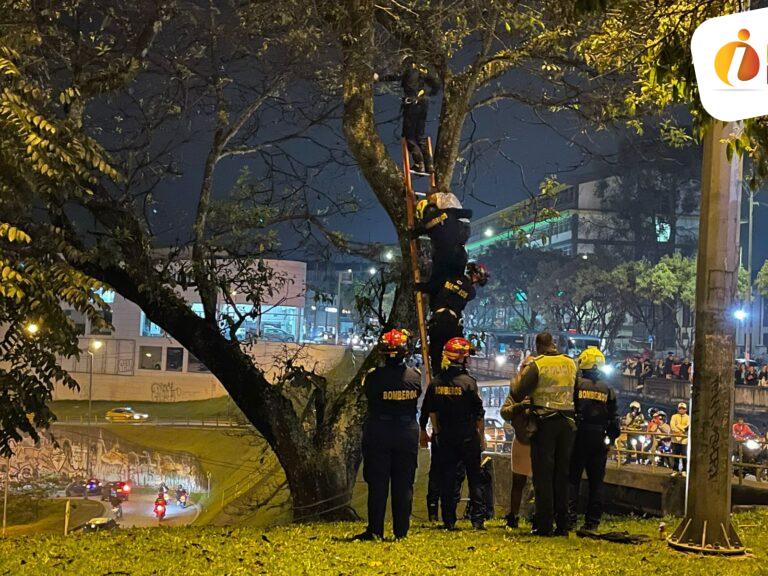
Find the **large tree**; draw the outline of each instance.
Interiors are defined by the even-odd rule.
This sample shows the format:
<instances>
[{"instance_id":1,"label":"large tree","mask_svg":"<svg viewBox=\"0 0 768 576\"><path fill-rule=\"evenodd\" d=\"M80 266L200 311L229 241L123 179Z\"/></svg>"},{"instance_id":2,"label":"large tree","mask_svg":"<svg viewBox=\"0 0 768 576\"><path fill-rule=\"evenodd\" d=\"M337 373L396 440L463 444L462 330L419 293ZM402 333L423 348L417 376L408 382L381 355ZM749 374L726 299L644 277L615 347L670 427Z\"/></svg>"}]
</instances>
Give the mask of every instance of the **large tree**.
<instances>
[{"instance_id":1,"label":"large tree","mask_svg":"<svg viewBox=\"0 0 768 576\"><path fill-rule=\"evenodd\" d=\"M625 113L626 93L634 93L627 70L600 70L616 48L641 55L643 70L653 67L645 60L672 42L662 35L682 21L686 29L719 8L710 6L674 13L675 2L660 3L653 11L669 10L662 28L649 16L644 3L619 1L617 10L601 15L583 15L590 2L499 3L494 1L441 3L350 1L341 2L197 3L175 1L120 3L66 0L40 10L25 2L3 2L3 58L36 80L43 123L18 111L13 101L2 110L27 138L25 149L0 147L0 177L4 201L15 194L24 199L2 216L63 256L69 266L113 287L206 364L275 452L287 476L296 518L346 517L359 462L361 422L365 406L359 379L375 359L372 355L349 382L332 383L293 365L279 381L270 381L233 334L248 317L259 314L261 301L279 280L258 264L263 257L281 255L281 232L288 228L294 237L358 248L328 227L328 216L347 213L353 203L314 184L329 166L349 165L349 154L396 229L403 263L408 252L402 174L382 138L374 111L373 72L402 51L410 51L439 75L444 85L435 150L438 184L451 185L456 168L479 140L465 125L471 113L510 100L529 104L542 114L565 110L604 123ZM413 323L411 281L402 274L386 325ZM218 185L223 165L235 170L234 159L249 159L250 176L241 180L227 196ZM52 134L91 134L111 153L107 158L89 144L57 145ZM180 175L189 198L167 200L164 184ZM183 289L195 290L203 306L203 316L195 315L180 294ZM242 310L228 300L233 290L247 294L252 307ZM33 176L18 158L40 164ZM342 146L338 142L337 111L341 113Z\"/></svg>"}]
</instances>

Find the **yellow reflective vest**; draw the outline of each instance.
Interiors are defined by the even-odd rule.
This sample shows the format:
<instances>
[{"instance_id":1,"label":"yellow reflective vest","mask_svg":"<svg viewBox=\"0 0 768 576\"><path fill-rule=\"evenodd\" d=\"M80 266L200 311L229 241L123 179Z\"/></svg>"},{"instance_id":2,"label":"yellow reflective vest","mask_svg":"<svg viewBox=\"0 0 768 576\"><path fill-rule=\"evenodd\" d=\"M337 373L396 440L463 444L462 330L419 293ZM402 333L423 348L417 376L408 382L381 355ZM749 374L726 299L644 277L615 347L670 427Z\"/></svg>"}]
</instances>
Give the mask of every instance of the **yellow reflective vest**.
<instances>
[{"instance_id":1,"label":"yellow reflective vest","mask_svg":"<svg viewBox=\"0 0 768 576\"><path fill-rule=\"evenodd\" d=\"M532 395L532 402L535 406L544 407L554 410L574 411L574 389L577 373L577 366L573 359L563 353L558 355L543 355L535 357L533 361L538 371L538 383Z\"/></svg>"}]
</instances>

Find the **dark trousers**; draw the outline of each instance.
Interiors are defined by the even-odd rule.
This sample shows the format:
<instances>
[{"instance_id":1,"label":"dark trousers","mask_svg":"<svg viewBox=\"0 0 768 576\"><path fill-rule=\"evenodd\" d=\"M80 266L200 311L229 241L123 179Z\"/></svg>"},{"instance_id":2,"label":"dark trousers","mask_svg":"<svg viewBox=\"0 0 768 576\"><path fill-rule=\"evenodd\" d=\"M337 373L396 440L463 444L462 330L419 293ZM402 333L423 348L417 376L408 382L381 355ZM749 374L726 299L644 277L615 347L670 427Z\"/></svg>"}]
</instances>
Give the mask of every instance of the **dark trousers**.
<instances>
[{"instance_id":1,"label":"dark trousers","mask_svg":"<svg viewBox=\"0 0 768 576\"><path fill-rule=\"evenodd\" d=\"M567 530L569 525L568 516L568 493L570 461L574 438L574 424L572 420L560 414L538 419L538 429L532 439L531 446L531 454L535 503L535 524L538 531L545 534L552 531L553 519L560 530Z\"/></svg>"},{"instance_id":2,"label":"dark trousers","mask_svg":"<svg viewBox=\"0 0 768 576\"><path fill-rule=\"evenodd\" d=\"M432 266L428 285L442 287L443 283L449 278L459 276L465 273L466 268L468 261L468 255L464 244L456 244L445 246L433 246L431 257L432 259Z\"/></svg>"},{"instance_id":3,"label":"dark trousers","mask_svg":"<svg viewBox=\"0 0 768 576\"><path fill-rule=\"evenodd\" d=\"M512 482L510 496L510 508L509 515L515 517L519 515L524 491L528 478L526 475L512 472Z\"/></svg>"},{"instance_id":4,"label":"dark trousers","mask_svg":"<svg viewBox=\"0 0 768 576\"><path fill-rule=\"evenodd\" d=\"M430 365L433 376L438 374L441 370L442 353L445 345L451 338L463 336L463 329L460 323L459 317L446 310L439 313L434 313L430 319L428 326L429 345Z\"/></svg>"},{"instance_id":5,"label":"dark trousers","mask_svg":"<svg viewBox=\"0 0 768 576\"><path fill-rule=\"evenodd\" d=\"M605 443L605 434L601 431L578 430L574 444L570 466L570 491L569 495L570 505L570 517L571 527L576 525L580 486L583 473L586 471L589 489L588 496L588 502L585 515L585 525L595 528L599 525L603 510L603 488L608 451L608 447Z\"/></svg>"},{"instance_id":6,"label":"dark trousers","mask_svg":"<svg viewBox=\"0 0 768 576\"><path fill-rule=\"evenodd\" d=\"M687 454L687 445L678 443L672 443L672 453L679 456L683 456L683 458L675 458L671 459L673 466L672 466L675 471L687 471L687 460L685 457Z\"/></svg>"},{"instance_id":7,"label":"dark trousers","mask_svg":"<svg viewBox=\"0 0 768 576\"><path fill-rule=\"evenodd\" d=\"M402 107L403 119L403 124L402 135L406 141L408 149L412 156L414 167L421 166L431 170L433 163L425 135L425 131L428 109L428 101L423 98L414 103L408 104L404 103Z\"/></svg>"},{"instance_id":8,"label":"dark trousers","mask_svg":"<svg viewBox=\"0 0 768 576\"><path fill-rule=\"evenodd\" d=\"M368 532L383 537L386 506L391 483L393 530L396 538L406 537L409 529L413 495L413 484L417 465L419 429L415 419L405 420L396 417L392 420L369 419L364 426L362 443L363 453L363 476L368 486Z\"/></svg>"},{"instance_id":9,"label":"dark trousers","mask_svg":"<svg viewBox=\"0 0 768 576\"><path fill-rule=\"evenodd\" d=\"M428 478L427 507L430 518L438 518L441 485L442 477L440 465L440 454L439 441L433 441L431 444L431 454L429 474ZM461 497L461 487L465 478L465 471L463 463L457 467L457 472L455 480L454 500L458 504Z\"/></svg>"},{"instance_id":10,"label":"dark trousers","mask_svg":"<svg viewBox=\"0 0 768 576\"><path fill-rule=\"evenodd\" d=\"M441 487L440 498L443 523L450 528L456 524L456 511L457 501L455 495L456 479L459 465L464 464L469 487L469 497L471 509L470 518L473 524L483 523L484 519L484 507L482 498L481 457L481 449L480 438L473 424L462 425L455 429L442 429L439 439L439 458L441 474Z\"/></svg>"}]
</instances>

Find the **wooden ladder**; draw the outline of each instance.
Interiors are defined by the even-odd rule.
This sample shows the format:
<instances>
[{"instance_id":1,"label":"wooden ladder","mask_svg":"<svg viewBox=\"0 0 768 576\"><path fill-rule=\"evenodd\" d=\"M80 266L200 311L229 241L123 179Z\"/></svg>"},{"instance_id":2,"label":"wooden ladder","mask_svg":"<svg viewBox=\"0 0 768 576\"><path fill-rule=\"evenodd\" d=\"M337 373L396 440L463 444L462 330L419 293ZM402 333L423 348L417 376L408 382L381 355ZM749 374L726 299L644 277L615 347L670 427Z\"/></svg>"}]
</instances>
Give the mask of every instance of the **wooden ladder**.
<instances>
[{"instance_id":1,"label":"wooden ladder","mask_svg":"<svg viewBox=\"0 0 768 576\"><path fill-rule=\"evenodd\" d=\"M407 227L411 230L415 227L415 216L416 194L413 188L412 176L410 168L410 158L406 140L402 138L403 169L406 198ZM431 378L430 361L427 334L427 328L425 315L424 296L422 292L415 290L415 299L424 371L427 385L429 385ZM418 239L412 236L409 241L411 270L414 283L420 282L420 274L418 252ZM430 184L433 189L436 185L434 170L430 176ZM427 138L427 144L430 157L432 153L431 138Z\"/></svg>"}]
</instances>

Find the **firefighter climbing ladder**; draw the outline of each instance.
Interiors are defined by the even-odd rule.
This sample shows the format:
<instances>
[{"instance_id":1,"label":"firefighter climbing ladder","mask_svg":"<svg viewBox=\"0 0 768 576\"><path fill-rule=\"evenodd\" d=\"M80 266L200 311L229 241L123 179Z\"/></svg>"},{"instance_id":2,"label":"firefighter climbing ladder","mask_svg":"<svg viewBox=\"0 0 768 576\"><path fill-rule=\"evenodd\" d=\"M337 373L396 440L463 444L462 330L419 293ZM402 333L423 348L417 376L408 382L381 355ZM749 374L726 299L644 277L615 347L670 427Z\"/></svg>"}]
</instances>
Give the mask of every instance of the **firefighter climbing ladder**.
<instances>
[{"instance_id":1,"label":"firefighter climbing ladder","mask_svg":"<svg viewBox=\"0 0 768 576\"><path fill-rule=\"evenodd\" d=\"M415 216L416 194L413 188L410 160L406 139L402 139L403 169L406 198L406 211L408 228L412 230L415 226ZM426 375L426 381L428 385L431 379L430 360L427 337L427 329L425 316L424 297L423 292L415 291L416 307L424 371ZM411 269L414 282L420 282L420 274L418 252L418 239L412 236L409 241ZM430 184L432 188L436 185L434 171L430 176ZM431 157L432 148L431 139L427 138L428 149Z\"/></svg>"}]
</instances>

